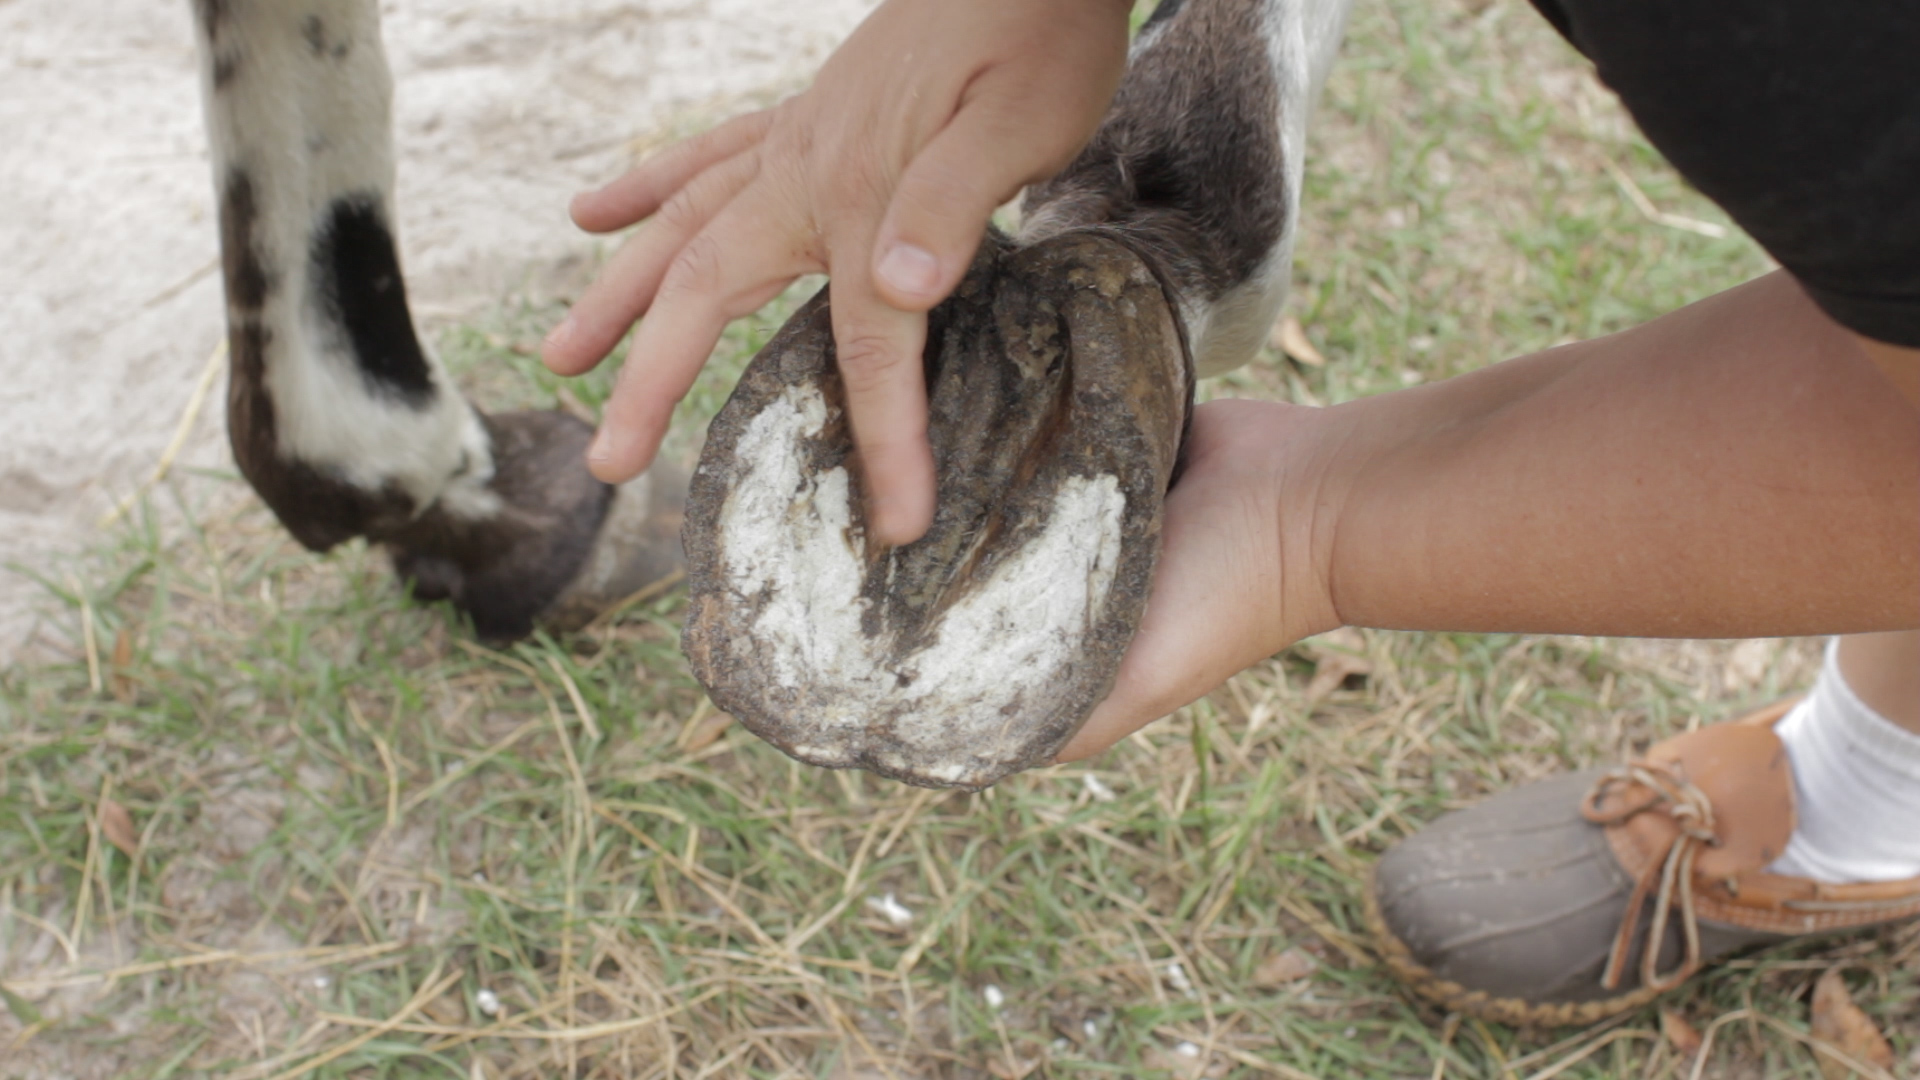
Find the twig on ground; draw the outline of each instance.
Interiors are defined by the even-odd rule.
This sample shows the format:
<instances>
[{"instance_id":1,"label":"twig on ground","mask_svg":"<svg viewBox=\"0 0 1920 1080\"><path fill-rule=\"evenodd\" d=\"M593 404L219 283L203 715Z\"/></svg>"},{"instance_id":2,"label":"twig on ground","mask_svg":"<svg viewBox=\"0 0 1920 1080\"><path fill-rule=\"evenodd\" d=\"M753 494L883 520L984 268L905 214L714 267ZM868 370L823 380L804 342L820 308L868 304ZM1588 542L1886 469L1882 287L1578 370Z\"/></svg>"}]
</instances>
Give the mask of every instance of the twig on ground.
<instances>
[{"instance_id":1,"label":"twig on ground","mask_svg":"<svg viewBox=\"0 0 1920 1080\"><path fill-rule=\"evenodd\" d=\"M1601 162L1622 191L1641 214L1650 220L1665 226L1716 239L1726 238L1726 229L1721 225L1659 210L1630 176L1610 159L1602 156Z\"/></svg>"},{"instance_id":2,"label":"twig on ground","mask_svg":"<svg viewBox=\"0 0 1920 1080\"><path fill-rule=\"evenodd\" d=\"M461 979L465 973L457 970L439 979L442 964L437 963L414 994L400 1010L363 1033L320 1053L299 1065L274 1074L270 1080L294 1080L353 1051L384 1034L396 1029L403 1022ZM268 1063L264 1064L243 1076L258 1076L264 1071ZM278 1066L278 1061L269 1064Z\"/></svg>"},{"instance_id":3,"label":"twig on ground","mask_svg":"<svg viewBox=\"0 0 1920 1080\"><path fill-rule=\"evenodd\" d=\"M118 522L144 494L164 479L190 435L210 389L227 355L228 342L224 335L210 355L173 435L149 476L132 491L117 501L114 507L99 519L95 528L104 530Z\"/></svg>"}]
</instances>

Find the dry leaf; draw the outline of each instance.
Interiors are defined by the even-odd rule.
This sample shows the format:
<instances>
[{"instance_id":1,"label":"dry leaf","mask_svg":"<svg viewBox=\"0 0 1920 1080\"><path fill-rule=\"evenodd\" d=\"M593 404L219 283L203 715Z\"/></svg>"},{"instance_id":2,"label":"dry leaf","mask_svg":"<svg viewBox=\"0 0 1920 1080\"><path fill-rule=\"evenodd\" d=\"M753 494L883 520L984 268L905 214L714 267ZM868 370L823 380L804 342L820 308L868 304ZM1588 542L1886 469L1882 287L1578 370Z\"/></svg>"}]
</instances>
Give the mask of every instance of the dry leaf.
<instances>
[{"instance_id":1,"label":"dry leaf","mask_svg":"<svg viewBox=\"0 0 1920 1080\"><path fill-rule=\"evenodd\" d=\"M696 753L711 745L721 737L733 722L733 717L726 712L714 711L690 725L681 738L681 749L688 754Z\"/></svg>"},{"instance_id":2,"label":"dry leaf","mask_svg":"<svg viewBox=\"0 0 1920 1080\"><path fill-rule=\"evenodd\" d=\"M1316 670L1305 691L1305 697L1309 705L1316 703L1340 687L1349 676L1372 674L1373 666L1367 655L1366 639L1353 628L1341 628L1303 643L1305 652L1316 662Z\"/></svg>"},{"instance_id":3,"label":"dry leaf","mask_svg":"<svg viewBox=\"0 0 1920 1080\"><path fill-rule=\"evenodd\" d=\"M123 624L117 632L111 658L111 670L110 688L114 697L123 704L130 704L135 696L135 687L130 675L133 659L134 636L131 626Z\"/></svg>"},{"instance_id":4,"label":"dry leaf","mask_svg":"<svg viewBox=\"0 0 1920 1080\"><path fill-rule=\"evenodd\" d=\"M98 818L102 834L112 845L130 858L136 854L138 846L138 837L129 810L111 798L102 798L98 807Z\"/></svg>"},{"instance_id":5,"label":"dry leaf","mask_svg":"<svg viewBox=\"0 0 1920 1080\"><path fill-rule=\"evenodd\" d=\"M1314 955L1299 947L1290 947L1264 960L1257 968L1253 976L1253 984L1257 987L1267 989L1277 988L1312 975L1321 965Z\"/></svg>"},{"instance_id":6,"label":"dry leaf","mask_svg":"<svg viewBox=\"0 0 1920 1080\"><path fill-rule=\"evenodd\" d=\"M988 1060L988 1071L999 1080L1023 1080L1035 1071L1041 1063L1039 1059L1016 1059L1009 1061L1003 1058L994 1058Z\"/></svg>"},{"instance_id":7,"label":"dry leaf","mask_svg":"<svg viewBox=\"0 0 1920 1080\"><path fill-rule=\"evenodd\" d=\"M1321 368L1327 361L1308 338L1302 325L1296 317L1288 315L1276 324L1270 336L1271 346L1304 365Z\"/></svg>"},{"instance_id":8,"label":"dry leaf","mask_svg":"<svg viewBox=\"0 0 1920 1080\"><path fill-rule=\"evenodd\" d=\"M1811 1029L1814 1036L1862 1063L1884 1069L1891 1069L1893 1062L1892 1048L1869 1016L1854 1003L1837 969L1828 971L1817 980L1812 1003ZM1845 1080L1860 1074L1841 1060L1817 1047L1818 1065L1825 1080Z\"/></svg>"},{"instance_id":9,"label":"dry leaf","mask_svg":"<svg viewBox=\"0 0 1920 1080\"><path fill-rule=\"evenodd\" d=\"M422 1006L422 1011L433 1020L438 1023L451 1026L465 1025L469 1020L464 996L456 991L450 991Z\"/></svg>"},{"instance_id":10,"label":"dry leaf","mask_svg":"<svg viewBox=\"0 0 1920 1080\"><path fill-rule=\"evenodd\" d=\"M1678 1012L1664 1008L1660 1014L1661 1031L1667 1041L1681 1058L1689 1061L1700 1051L1703 1041L1700 1032Z\"/></svg>"},{"instance_id":11,"label":"dry leaf","mask_svg":"<svg viewBox=\"0 0 1920 1080\"><path fill-rule=\"evenodd\" d=\"M599 418L595 411L579 399L569 387L563 385L555 392L556 402L562 410L595 427L599 427ZM537 349L532 355L538 355Z\"/></svg>"}]
</instances>

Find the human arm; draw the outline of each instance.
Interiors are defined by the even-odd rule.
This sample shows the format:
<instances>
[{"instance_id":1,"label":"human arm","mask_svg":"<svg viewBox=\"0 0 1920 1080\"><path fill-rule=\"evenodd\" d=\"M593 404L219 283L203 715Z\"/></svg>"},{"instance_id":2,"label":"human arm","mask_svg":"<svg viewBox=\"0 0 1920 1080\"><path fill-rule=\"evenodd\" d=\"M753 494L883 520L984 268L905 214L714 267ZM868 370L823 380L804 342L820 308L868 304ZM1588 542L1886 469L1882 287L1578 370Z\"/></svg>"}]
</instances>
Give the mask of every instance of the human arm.
<instances>
[{"instance_id":1,"label":"human arm","mask_svg":"<svg viewBox=\"0 0 1920 1080\"><path fill-rule=\"evenodd\" d=\"M1026 183L1057 172L1093 133L1124 68L1129 0L886 0L837 51L805 93L670 148L573 205L575 220L590 231L609 232L651 217L621 248L545 344L544 359L555 372L575 375L597 365L638 317L642 320L588 456L591 470L608 483L625 480L649 464L676 403L689 388L727 321L753 312L802 273L830 274L836 351L870 500L869 521L877 537L896 544L916 539L931 521L934 491L921 363L927 311L956 287L992 212Z\"/></svg>"},{"instance_id":2,"label":"human arm","mask_svg":"<svg viewBox=\"0 0 1920 1080\"><path fill-rule=\"evenodd\" d=\"M1169 500L1166 550L1148 611L1111 694L1062 754L1063 761L1088 756L1300 638L1345 624L1390 628L1701 637L1838 633L1920 626L1920 404L1897 389L1914 371L1911 350L1869 349L1826 317L1785 273L1775 273L1622 333L1510 361L1459 378L1320 410L1227 401L1206 407L1196 419L1196 459Z\"/></svg>"}]
</instances>

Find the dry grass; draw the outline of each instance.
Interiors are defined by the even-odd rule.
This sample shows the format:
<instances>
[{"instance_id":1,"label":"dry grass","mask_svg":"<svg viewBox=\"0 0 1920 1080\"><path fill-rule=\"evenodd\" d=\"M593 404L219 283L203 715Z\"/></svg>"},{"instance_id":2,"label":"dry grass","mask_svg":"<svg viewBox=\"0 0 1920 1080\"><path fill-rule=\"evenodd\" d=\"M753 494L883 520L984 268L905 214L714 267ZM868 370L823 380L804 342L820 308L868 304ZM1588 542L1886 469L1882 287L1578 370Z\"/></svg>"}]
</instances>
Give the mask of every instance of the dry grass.
<instances>
[{"instance_id":1,"label":"dry grass","mask_svg":"<svg viewBox=\"0 0 1920 1080\"><path fill-rule=\"evenodd\" d=\"M677 657L677 594L639 604L597 634L484 650L444 611L406 603L377 557L357 545L320 560L295 549L231 476L198 476L165 486L190 528L161 528L151 512L57 579L43 641L66 658L5 671L0 689L0 1075L27 1077L986 1077L1688 1076L1649 1010L1592 1033L1514 1031L1440 1016L1404 998L1373 961L1358 918L1359 878L1379 850L1444 811L1515 783L1623 754L1806 684L1817 660L1811 642L1673 643L1357 631L1289 650L1091 764L1023 774L982 795L932 793L796 765L715 716ZM1747 276L1764 263L1750 246L1649 219L1600 162L1611 161L1665 213L1723 221L1664 171L1571 56L1517 1L1363 6L1316 139L1295 307L1331 364L1304 370L1270 357L1209 391L1339 401L1625 324ZM1914 1054L1920 1021L1920 927L1793 946L1726 965L1662 1003L1715 1036L1706 1076L1817 1076L1801 1037L1812 979L1838 965L1901 1055ZM528 307L443 334L442 345L489 401L551 397L522 346L551 313ZM778 321L771 314L738 327L686 412L709 416L738 364ZM132 812L131 856L116 848L108 799ZM604 381L576 391L591 407Z\"/></svg>"}]
</instances>

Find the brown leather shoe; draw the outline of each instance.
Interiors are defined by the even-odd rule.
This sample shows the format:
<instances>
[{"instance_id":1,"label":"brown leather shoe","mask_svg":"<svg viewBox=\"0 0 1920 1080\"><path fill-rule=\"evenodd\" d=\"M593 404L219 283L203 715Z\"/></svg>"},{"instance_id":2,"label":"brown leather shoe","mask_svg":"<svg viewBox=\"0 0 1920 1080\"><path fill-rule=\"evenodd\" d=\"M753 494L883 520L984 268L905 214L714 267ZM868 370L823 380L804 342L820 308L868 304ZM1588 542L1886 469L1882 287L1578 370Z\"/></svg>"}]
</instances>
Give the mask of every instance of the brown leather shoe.
<instances>
[{"instance_id":1,"label":"brown leather shoe","mask_svg":"<svg viewBox=\"0 0 1920 1080\"><path fill-rule=\"evenodd\" d=\"M1742 948L1807 935L1856 929L1920 915L1920 879L1838 886L1766 872L1793 833L1795 819L1790 762L1773 727L1793 703L1783 702L1748 717L1662 741L1631 765L1559 776L1519 788L1440 818L1381 857L1367 886L1367 916L1386 964L1417 993L1453 1010L1508 1024L1588 1024L1648 1001L1683 982L1705 965Z\"/></svg>"}]
</instances>

